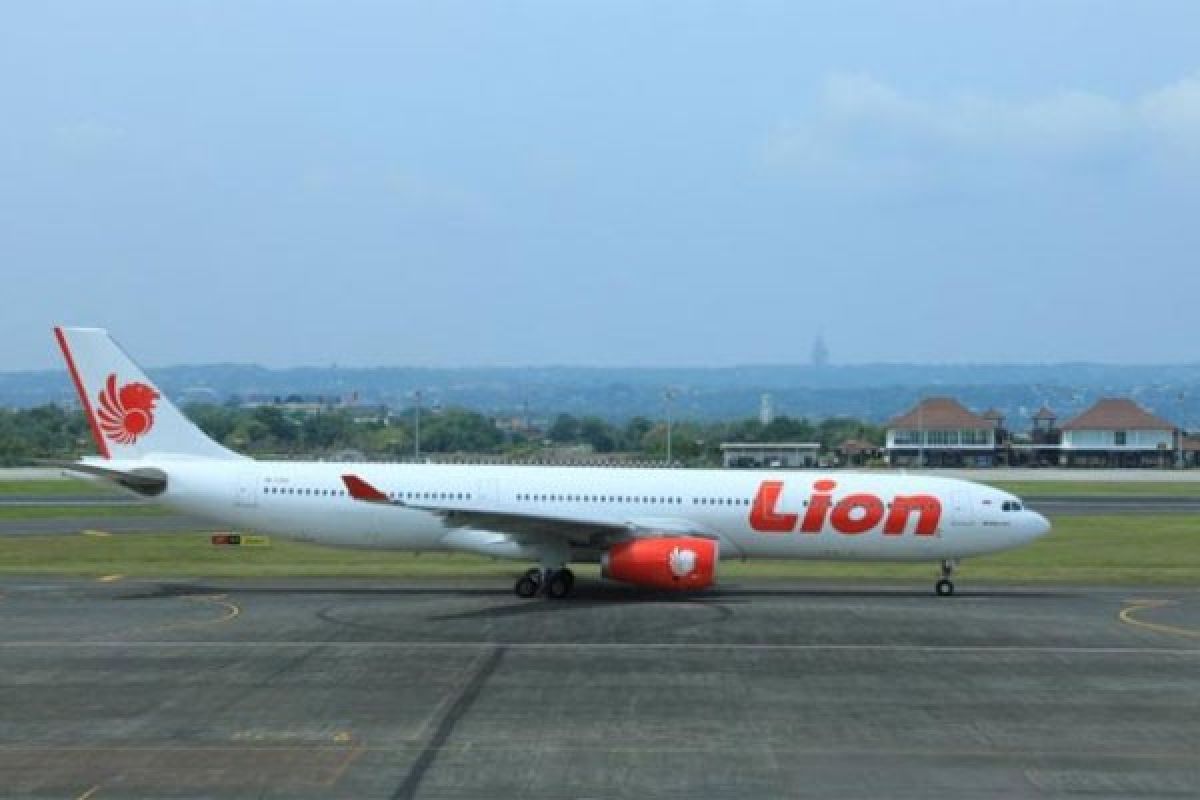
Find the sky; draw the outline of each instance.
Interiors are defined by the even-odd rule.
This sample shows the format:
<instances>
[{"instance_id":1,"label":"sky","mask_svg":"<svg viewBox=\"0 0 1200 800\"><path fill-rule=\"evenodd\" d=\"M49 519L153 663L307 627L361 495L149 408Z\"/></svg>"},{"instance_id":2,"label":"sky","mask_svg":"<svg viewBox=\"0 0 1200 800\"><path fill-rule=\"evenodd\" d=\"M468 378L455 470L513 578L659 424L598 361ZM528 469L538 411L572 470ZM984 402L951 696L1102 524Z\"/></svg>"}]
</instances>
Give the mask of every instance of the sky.
<instances>
[{"instance_id":1,"label":"sky","mask_svg":"<svg viewBox=\"0 0 1200 800\"><path fill-rule=\"evenodd\" d=\"M50 327L58 323L105 326L145 365L247 361L269 365L719 365L805 362L819 332L836 362L1200 361L1200 4L1193 2L965 1L701 2L595 0L387 2L51 2L12 4L0 34L0 371L59 367Z\"/></svg>"}]
</instances>

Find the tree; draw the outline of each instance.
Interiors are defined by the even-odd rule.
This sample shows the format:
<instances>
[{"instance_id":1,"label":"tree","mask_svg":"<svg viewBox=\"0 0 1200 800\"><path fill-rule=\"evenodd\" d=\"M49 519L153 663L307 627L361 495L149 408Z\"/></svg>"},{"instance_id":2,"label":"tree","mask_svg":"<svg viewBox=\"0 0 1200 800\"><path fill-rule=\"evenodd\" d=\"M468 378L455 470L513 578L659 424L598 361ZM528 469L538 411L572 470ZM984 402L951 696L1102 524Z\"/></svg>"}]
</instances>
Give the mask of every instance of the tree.
<instances>
[{"instance_id":1,"label":"tree","mask_svg":"<svg viewBox=\"0 0 1200 800\"><path fill-rule=\"evenodd\" d=\"M306 450L352 446L351 430L353 423L345 412L335 411L308 415L301 424L301 440Z\"/></svg>"},{"instance_id":2,"label":"tree","mask_svg":"<svg viewBox=\"0 0 1200 800\"><path fill-rule=\"evenodd\" d=\"M635 416L627 422L622 433L621 449L630 450L640 450L644 447L643 440L646 435L653 427L653 423L645 417Z\"/></svg>"},{"instance_id":3,"label":"tree","mask_svg":"<svg viewBox=\"0 0 1200 800\"><path fill-rule=\"evenodd\" d=\"M183 412L205 433L218 442L225 443L230 435L237 426L238 410L222 406L207 404L194 404L186 407Z\"/></svg>"},{"instance_id":4,"label":"tree","mask_svg":"<svg viewBox=\"0 0 1200 800\"><path fill-rule=\"evenodd\" d=\"M566 413L559 413L545 435L549 440L558 443L574 443L578 441L580 436L580 428L579 421L571 415Z\"/></svg>"},{"instance_id":5,"label":"tree","mask_svg":"<svg viewBox=\"0 0 1200 800\"><path fill-rule=\"evenodd\" d=\"M579 438L591 446L594 452L601 453L610 453L617 449L618 439L618 434L609 424L599 417L589 416L579 421Z\"/></svg>"},{"instance_id":6,"label":"tree","mask_svg":"<svg viewBox=\"0 0 1200 800\"><path fill-rule=\"evenodd\" d=\"M263 427L269 436L281 445L288 446L296 442L297 436L296 426L279 408L267 405L256 407L253 412L253 420Z\"/></svg>"},{"instance_id":7,"label":"tree","mask_svg":"<svg viewBox=\"0 0 1200 800\"><path fill-rule=\"evenodd\" d=\"M503 442L503 436L490 418L476 412L463 409L448 409L437 415L431 415L428 419L422 418L421 442L422 450L433 452L471 452L480 453L495 452Z\"/></svg>"}]
</instances>

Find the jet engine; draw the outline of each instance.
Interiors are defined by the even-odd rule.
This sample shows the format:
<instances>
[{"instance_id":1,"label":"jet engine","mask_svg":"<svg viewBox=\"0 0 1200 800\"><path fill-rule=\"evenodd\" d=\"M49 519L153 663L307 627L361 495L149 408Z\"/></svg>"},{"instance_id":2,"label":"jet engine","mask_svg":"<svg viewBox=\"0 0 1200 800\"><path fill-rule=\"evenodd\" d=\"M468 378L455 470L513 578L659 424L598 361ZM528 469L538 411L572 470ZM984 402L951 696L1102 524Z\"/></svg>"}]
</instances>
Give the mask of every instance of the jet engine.
<instances>
[{"instance_id":1,"label":"jet engine","mask_svg":"<svg viewBox=\"0 0 1200 800\"><path fill-rule=\"evenodd\" d=\"M619 543L611 547L603 556L601 562L603 576L610 579L653 588L682 591L702 589L714 584L718 557L718 542L712 539L697 537L662 537L636 539Z\"/></svg>"}]
</instances>

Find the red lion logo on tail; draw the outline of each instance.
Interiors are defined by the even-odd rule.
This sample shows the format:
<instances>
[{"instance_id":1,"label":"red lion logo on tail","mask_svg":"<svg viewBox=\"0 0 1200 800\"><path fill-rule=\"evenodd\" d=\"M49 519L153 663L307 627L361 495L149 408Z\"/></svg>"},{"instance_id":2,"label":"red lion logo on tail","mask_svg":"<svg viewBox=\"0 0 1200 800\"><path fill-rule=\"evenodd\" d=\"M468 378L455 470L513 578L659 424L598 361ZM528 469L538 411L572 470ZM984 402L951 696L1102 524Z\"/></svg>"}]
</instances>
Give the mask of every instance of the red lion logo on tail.
<instances>
[{"instance_id":1,"label":"red lion logo on tail","mask_svg":"<svg viewBox=\"0 0 1200 800\"><path fill-rule=\"evenodd\" d=\"M117 443L125 445L134 444L140 436L146 434L154 424L153 413L156 401L160 396L156 390L147 384L135 382L117 388L117 377L114 372L108 376L104 389L98 394L99 404L97 411L99 426L107 438Z\"/></svg>"}]
</instances>

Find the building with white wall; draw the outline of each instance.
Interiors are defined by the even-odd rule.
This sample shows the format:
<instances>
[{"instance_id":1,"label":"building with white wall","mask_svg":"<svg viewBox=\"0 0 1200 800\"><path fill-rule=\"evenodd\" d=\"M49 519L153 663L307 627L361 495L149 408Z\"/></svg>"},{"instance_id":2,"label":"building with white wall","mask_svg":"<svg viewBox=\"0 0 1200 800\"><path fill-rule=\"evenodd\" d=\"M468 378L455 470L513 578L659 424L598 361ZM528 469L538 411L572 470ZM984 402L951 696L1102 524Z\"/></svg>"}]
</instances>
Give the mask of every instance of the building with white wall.
<instances>
[{"instance_id":1,"label":"building with white wall","mask_svg":"<svg viewBox=\"0 0 1200 800\"><path fill-rule=\"evenodd\" d=\"M1167 467L1175 463L1179 432L1173 424L1145 410L1128 398L1103 398L1076 417L1061 425L1060 464L1064 466L1121 467Z\"/></svg>"},{"instance_id":2,"label":"building with white wall","mask_svg":"<svg viewBox=\"0 0 1200 800\"><path fill-rule=\"evenodd\" d=\"M931 397L924 399L910 411L891 420L887 425L885 445L885 452L888 463L894 466L986 467L995 465L997 458L997 421L972 412L956 400L948 397Z\"/></svg>"},{"instance_id":3,"label":"building with white wall","mask_svg":"<svg viewBox=\"0 0 1200 800\"><path fill-rule=\"evenodd\" d=\"M819 442L790 442L776 443L739 442L721 444L723 464L726 468L809 468L818 466Z\"/></svg>"}]
</instances>

